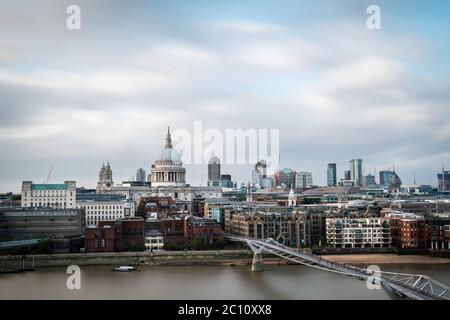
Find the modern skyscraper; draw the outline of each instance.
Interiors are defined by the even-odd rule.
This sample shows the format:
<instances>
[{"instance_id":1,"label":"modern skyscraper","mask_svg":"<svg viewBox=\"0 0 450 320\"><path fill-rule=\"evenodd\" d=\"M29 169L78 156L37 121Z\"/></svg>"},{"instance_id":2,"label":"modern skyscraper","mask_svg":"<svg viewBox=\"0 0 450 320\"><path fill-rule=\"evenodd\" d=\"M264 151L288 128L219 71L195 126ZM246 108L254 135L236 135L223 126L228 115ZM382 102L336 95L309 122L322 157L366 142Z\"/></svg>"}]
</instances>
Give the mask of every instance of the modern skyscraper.
<instances>
[{"instance_id":1,"label":"modern skyscraper","mask_svg":"<svg viewBox=\"0 0 450 320\"><path fill-rule=\"evenodd\" d=\"M386 170L384 171L380 171L379 174L379 181L380 185L389 186L390 186L395 176L396 183L402 183L400 178L394 171Z\"/></svg>"},{"instance_id":2,"label":"modern skyscraper","mask_svg":"<svg viewBox=\"0 0 450 320\"><path fill-rule=\"evenodd\" d=\"M254 170L252 170L252 184L257 188L263 188L264 181L267 177L266 173L266 169L267 165L265 160L259 160L255 165Z\"/></svg>"},{"instance_id":3,"label":"modern skyscraper","mask_svg":"<svg viewBox=\"0 0 450 320\"><path fill-rule=\"evenodd\" d=\"M311 186L313 185L312 174L311 172L297 172L296 177L296 182L295 186L298 187L304 187Z\"/></svg>"},{"instance_id":4,"label":"modern skyscraper","mask_svg":"<svg viewBox=\"0 0 450 320\"><path fill-rule=\"evenodd\" d=\"M393 173L394 172L385 170L386 171L380 171L379 174L379 181L380 185L384 185L386 186L390 184L392 177Z\"/></svg>"},{"instance_id":5,"label":"modern skyscraper","mask_svg":"<svg viewBox=\"0 0 450 320\"><path fill-rule=\"evenodd\" d=\"M134 181L142 182L146 182L146 172L143 168L139 168L138 170L137 168L136 175L136 180Z\"/></svg>"},{"instance_id":6,"label":"modern skyscraper","mask_svg":"<svg viewBox=\"0 0 450 320\"><path fill-rule=\"evenodd\" d=\"M349 161L350 165L350 180L354 181L354 185L357 186L362 186L362 159L354 159Z\"/></svg>"},{"instance_id":7,"label":"modern skyscraper","mask_svg":"<svg viewBox=\"0 0 450 320\"><path fill-rule=\"evenodd\" d=\"M365 176L364 175L363 181L363 185L366 186L371 186L376 184L375 177L375 176L370 174Z\"/></svg>"},{"instance_id":8,"label":"modern skyscraper","mask_svg":"<svg viewBox=\"0 0 450 320\"><path fill-rule=\"evenodd\" d=\"M327 185L330 186L335 186L337 183L337 176L336 163L329 163L327 167Z\"/></svg>"},{"instance_id":9,"label":"modern skyscraper","mask_svg":"<svg viewBox=\"0 0 450 320\"><path fill-rule=\"evenodd\" d=\"M441 191L446 191L450 190L450 171L444 171L443 169L442 173L438 173L437 175L438 179L438 189Z\"/></svg>"},{"instance_id":10,"label":"modern skyscraper","mask_svg":"<svg viewBox=\"0 0 450 320\"><path fill-rule=\"evenodd\" d=\"M289 168L285 168L281 170L280 169L279 176L279 182L278 180L279 186L283 185L288 188L292 188L295 187L296 171L293 170Z\"/></svg>"},{"instance_id":11,"label":"modern skyscraper","mask_svg":"<svg viewBox=\"0 0 450 320\"><path fill-rule=\"evenodd\" d=\"M209 162L208 165L208 181L215 181L220 180L221 176L220 163L220 159L216 157L212 157Z\"/></svg>"}]
</instances>

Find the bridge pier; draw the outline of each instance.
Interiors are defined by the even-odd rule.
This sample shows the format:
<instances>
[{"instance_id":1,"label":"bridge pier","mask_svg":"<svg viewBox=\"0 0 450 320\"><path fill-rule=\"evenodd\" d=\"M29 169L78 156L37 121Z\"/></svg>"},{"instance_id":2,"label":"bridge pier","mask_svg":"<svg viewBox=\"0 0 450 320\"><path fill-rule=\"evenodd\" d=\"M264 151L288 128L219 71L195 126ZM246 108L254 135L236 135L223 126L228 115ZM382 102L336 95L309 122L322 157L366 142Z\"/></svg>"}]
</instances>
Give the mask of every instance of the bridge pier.
<instances>
[{"instance_id":1,"label":"bridge pier","mask_svg":"<svg viewBox=\"0 0 450 320\"><path fill-rule=\"evenodd\" d=\"M251 271L260 272L260 271L264 271L264 264L263 259L262 252L254 252L253 257L252 266Z\"/></svg>"}]
</instances>

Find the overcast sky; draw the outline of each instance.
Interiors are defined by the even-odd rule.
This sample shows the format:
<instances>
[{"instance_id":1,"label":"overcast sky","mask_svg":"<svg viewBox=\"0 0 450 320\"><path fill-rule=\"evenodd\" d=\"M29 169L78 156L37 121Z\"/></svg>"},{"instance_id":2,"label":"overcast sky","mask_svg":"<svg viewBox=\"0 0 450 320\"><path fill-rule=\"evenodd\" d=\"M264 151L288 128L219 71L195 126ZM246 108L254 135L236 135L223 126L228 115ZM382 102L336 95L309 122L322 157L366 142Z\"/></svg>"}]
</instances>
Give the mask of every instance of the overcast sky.
<instances>
[{"instance_id":1,"label":"overcast sky","mask_svg":"<svg viewBox=\"0 0 450 320\"><path fill-rule=\"evenodd\" d=\"M404 183L412 183L415 169L418 183L437 185L436 173L444 166L450 169L450 5L448 1L260 1L3 1L0 6L0 192L19 192L22 180L45 181L52 165L51 183L75 179L78 186L95 187L101 162L110 160L116 184L133 176L140 166L148 171L163 146L167 126L192 130L195 120L201 120L206 128L280 129L281 168L288 167L298 171L312 171L315 184L326 184L326 163L337 162L339 179L352 158L362 158L366 174L394 166ZM381 6L382 30L366 29L366 9L371 3ZM81 7L81 30L71 31L66 28L66 7L75 3ZM207 180L207 165L188 165L187 182L196 185ZM236 181L245 182L251 179L251 164L223 167Z\"/></svg>"}]
</instances>

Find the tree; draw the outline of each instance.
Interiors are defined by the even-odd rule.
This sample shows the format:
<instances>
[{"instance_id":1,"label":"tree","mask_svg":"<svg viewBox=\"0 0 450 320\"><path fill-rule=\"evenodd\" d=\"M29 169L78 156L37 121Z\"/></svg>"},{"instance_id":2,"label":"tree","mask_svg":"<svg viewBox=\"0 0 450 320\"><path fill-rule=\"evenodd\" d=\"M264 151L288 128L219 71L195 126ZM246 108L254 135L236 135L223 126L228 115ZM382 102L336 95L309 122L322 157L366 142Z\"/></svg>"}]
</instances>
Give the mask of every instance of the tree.
<instances>
[{"instance_id":1,"label":"tree","mask_svg":"<svg viewBox=\"0 0 450 320\"><path fill-rule=\"evenodd\" d=\"M222 250L225 246L225 240L222 238L219 239L213 243L213 248L217 250Z\"/></svg>"},{"instance_id":2,"label":"tree","mask_svg":"<svg viewBox=\"0 0 450 320\"><path fill-rule=\"evenodd\" d=\"M202 238L197 236L193 238L192 242L192 246L194 250L202 250L204 247L204 242Z\"/></svg>"}]
</instances>

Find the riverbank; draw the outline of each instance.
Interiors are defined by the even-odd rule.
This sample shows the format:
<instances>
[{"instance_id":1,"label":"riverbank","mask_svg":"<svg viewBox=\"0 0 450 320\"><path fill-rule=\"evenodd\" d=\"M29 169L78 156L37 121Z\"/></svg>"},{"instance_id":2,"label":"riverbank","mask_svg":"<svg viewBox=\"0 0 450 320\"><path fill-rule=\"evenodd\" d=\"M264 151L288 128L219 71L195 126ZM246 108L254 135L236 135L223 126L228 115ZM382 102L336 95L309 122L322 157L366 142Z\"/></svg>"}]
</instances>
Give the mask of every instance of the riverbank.
<instances>
[{"instance_id":1,"label":"riverbank","mask_svg":"<svg viewBox=\"0 0 450 320\"><path fill-rule=\"evenodd\" d=\"M16 270L22 268L23 266L27 268L54 267L74 265L82 266L89 265L138 265L161 266L185 266L192 265L199 266L248 265L252 264L253 254L252 250L223 250L213 251L168 251L146 252L95 253L85 254L62 254L40 255L25 255L25 262L22 256L16 255L0 256L0 270ZM264 260L265 264L287 264L287 260L271 255L265 255Z\"/></svg>"},{"instance_id":2,"label":"riverbank","mask_svg":"<svg viewBox=\"0 0 450 320\"><path fill-rule=\"evenodd\" d=\"M137 265L160 266L240 266L252 264L253 254L252 250L220 250L216 251L181 251L135 252L105 253L75 254L29 255L25 256L25 259L19 255L0 256L0 271L11 270L17 270L23 268L60 267L65 267L71 265L85 266L88 265ZM433 257L426 255L399 255L387 253L385 254L380 253L378 254L350 254L328 255L321 257L332 261L361 266L365 266L373 264L381 265L392 264L450 264L450 258L443 258ZM264 254L264 264L269 265L284 265L292 263L282 258L268 254Z\"/></svg>"},{"instance_id":3,"label":"riverbank","mask_svg":"<svg viewBox=\"0 0 450 320\"><path fill-rule=\"evenodd\" d=\"M368 265L375 264L379 265L392 264L450 264L450 258L443 258L433 257L426 255L407 255L385 254L341 254L339 255L330 255L322 256L322 258L330 261L343 263L355 265Z\"/></svg>"}]
</instances>

